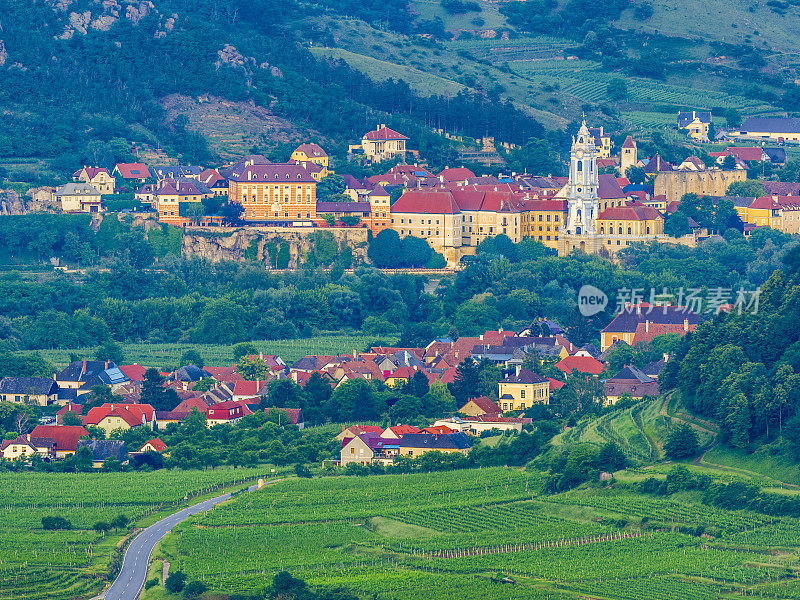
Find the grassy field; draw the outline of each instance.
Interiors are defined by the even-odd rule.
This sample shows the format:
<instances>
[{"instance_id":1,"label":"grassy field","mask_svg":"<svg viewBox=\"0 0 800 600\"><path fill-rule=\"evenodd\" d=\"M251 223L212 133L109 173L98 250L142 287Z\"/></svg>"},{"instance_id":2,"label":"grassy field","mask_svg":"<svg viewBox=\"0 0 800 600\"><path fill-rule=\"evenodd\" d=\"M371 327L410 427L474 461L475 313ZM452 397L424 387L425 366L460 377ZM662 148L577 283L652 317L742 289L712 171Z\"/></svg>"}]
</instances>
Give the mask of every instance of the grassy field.
<instances>
[{"instance_id":1,"label":"grassy field","mask_svg":"<svg viewBox=\"0 0 800 600\"><path fill-rule=\"evenodd\" d=\"M290 340L265 340L253 342L257 349L265 354L281 356L287 364L309 354L331 354L350 353L354 350L360 351L377 341L397 343L397 336L387 336L379 338L359 334L351 335L336 332L309 338ZM181 355L188 350L197 350L208 366L226 366L233 363L232 346L216 344L169 343L161 344L138 343L122 344L124 357L127 363L137 363L144 366L170 370L177 368ZM87 348L47 350L38 351L44 358L60 368L69 364L70 355L89 358L94 357L97 347Z\"/></svg>"},{"instance_id":2,"label":"grassy field","mask_svg":"<svg viewBox=\"0 0 800 600\"><path fill-rule=\"evenodd\" d=\"M265 469L239 469L220 468L210 471L158 471L147 473L0 473L0 504L3 508L3 517L0 529L0 600L69 600L92 597L104 585L113 550L128 532L124 530L112 530L104 535L95 532L94 525L100 521L110 521L120 514L124 514L137 526L146 526L161 516L175 511L181 504L233 485L241 486L245 481L264 474ZM71 521L72 530L50 531L42 528L41 519L47 516L61 516Z\"/></svg>"},{"instance_id":3,"label":"grassy field","mask_svg":"<svg viewBox=\"0 0 800 600\"><path fill-rule=\"evenodd\" d=\"M445 473L289 480L226 503L208 515L183 523L167 539L154 560L164 560L207 584L212 592L249 594L265 588L276 571L285 569L315 585L344 586L375 600L492 599L598 598L607 599L716 599L743 595L773 598L799 598L797 566L800 526L795 519L777 519L748 511L726 511L703 505L698 493L685 492L668 497L643 496L618 485L607 489L591 487L553 496L539 495L543 475L498 467ZM706 538L680 533L700 526L712 534ZM145 594L144 600L167 598L158 586ZM498 572L514 582L503 584ZM781 546L781 553L768 552L774 546Z\"/></svg>"}]
</instances>

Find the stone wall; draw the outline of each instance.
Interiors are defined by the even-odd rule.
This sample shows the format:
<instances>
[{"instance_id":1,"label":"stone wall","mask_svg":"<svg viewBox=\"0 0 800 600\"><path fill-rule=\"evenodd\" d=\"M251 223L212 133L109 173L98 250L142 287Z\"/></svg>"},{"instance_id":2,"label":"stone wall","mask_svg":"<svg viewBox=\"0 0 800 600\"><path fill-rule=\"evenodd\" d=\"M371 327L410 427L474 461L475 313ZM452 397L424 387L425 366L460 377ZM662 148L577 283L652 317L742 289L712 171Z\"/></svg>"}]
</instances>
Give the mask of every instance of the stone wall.
<instances>
[{"instance_id":1,"label":"stone wall","mask_svg":"<svg viewBox=\"0 0 800 600\"><path fill-rule=\"evenodd\" d=\"M676 172L666 172L658 173L655 180L655 195L665 195L668 202L679 201L685 193L694 193L698 195L722 196L726 194L728 186L735 181L744 181L747 175L745 170L728 170L730 171Z\"/></svg>"},{"instance_id":2,"label":"stone wall","mask_svg":"<svg viewBox=\"0 0 800 600\"><path fill-rule=\"evenodd\" d=\"M367 252L368 230L364 228L328 228L320 230L316 228L244 227L235 229L220 227L188 228L185 231L182 243L182 257L198 257L214 262L225 260L244 261L249 249L254 246L256 260L268 266L272 264L269 249L270 243L275 243L279 246L284 243L289 243L290 260L288 267L294 269L302 265L304 258L312 248L312 237L316 231L328 231L332 234L340 249L345 245L349 245L353 251L353 258L355 265L367 262Z\"/></svg>"}]
</instances>

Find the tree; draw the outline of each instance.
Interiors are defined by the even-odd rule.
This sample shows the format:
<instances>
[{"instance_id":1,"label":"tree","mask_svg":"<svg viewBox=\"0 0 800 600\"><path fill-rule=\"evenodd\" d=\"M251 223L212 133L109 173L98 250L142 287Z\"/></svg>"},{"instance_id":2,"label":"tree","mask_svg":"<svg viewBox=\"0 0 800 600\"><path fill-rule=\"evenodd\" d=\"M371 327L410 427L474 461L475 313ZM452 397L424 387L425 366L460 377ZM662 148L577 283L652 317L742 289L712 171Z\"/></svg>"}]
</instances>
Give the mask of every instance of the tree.
<instances>
[{"instance_id":1,"label":"tree","mask_svg":"<svg viewBox=\"0 0 800 600\"><path fill-rule=\"evenodd\" d=\"M646 180L646 174L643 168L633 165L628 167L626 171L626 176L629 181L633 184L643 184Z\"/></svg>"},{"instance_id":2,"label":"tree","mask_svg":"<svg viewBox=\"0 0 800 600\"><path fill-rule=\"evenodd\" d=\"M145 379L142 385L141 402L152 405L156 411L169 411L174 409L181 401L174 389L163 387L164 379L155 368L148 368L145 374Z\"/></svg>"},{"instance_id":3,"label":"tree","mask_svg":"<svg viewBox=\"0 0 800 600\"><path fill-rule=\"evenodd\" d=\"M626 81L624 79L614 78L608 82L606 90L609 99L613 101L620 101L625 99L628 94L628 89Z\"/></svg>"},{"instance_id":4,"label":"tree","mask_svg":"<svg viewBox=\"0 0 800 600\"><path fill-rule=\"evenodd\" d=\"M410 393L419 398L420 398L427 394L430 388L430 382L425 372L419 369L414 375L408 383L408 389Z\"/></svg>"},{"instance_id":5,"label":"tree","mask_svg":"<svg viewBox=\"0 0 800 600\"><path fill-rule=\"evenodd\" d=\"M266 380L269 369L264 360L258 357L250 358L242 356L237 364L237 371L244 379L249 381Z\"/></svg>"},{"instance_id":6,"label":"tree","mask_svg":"<svg viewBox=\"0 0 800 600\"><path fill-rule=\"evenodd\" d=\"M122 347L121 345L113 341L109 340L99 347L95 354L95 359L101 361L109 360L117 364L123 364L125 360Z\"/></svg>"},{"instance_id":7,"label":"tree","mask_svg":"<svg viewBox=\"0 0 800 600\"><path fill-rule=\"evenodd\" d=\"M196 600L200 598L203 593L207 590L207 586L200 581L192 581L185 585L183 592L184 597L187 600Z\"/></svg>"},{"instance_id":8,"label":"tree","mask_svg":"<svg viewBox=\"0 0 800 600\"><path fill-rule=\"evenodd\" d=\"M295 466L295 473L298 477L303 478L311 478L312 474L308 467L301 463L297 463Z\"/></svg>"},{"instance_id":9,"label":"tree","mask_svg":"<svg viewBox=\"0 0 800 600\"><path fill-rule=\"evenodd\" d=\"M46 516L41 519L43 529L48 530L68 530L72 529L71 522L66 518L58 516Z\"/></svg>"},{"instance_id":10,"label":"tree","mask_svg":"<svg viewBox=\"0 0 800 600\"><path fill-rule=\"evenodd\" d=\"M664 449L666 456L674 460L678 460L695 456L699 449L699 444L696 432L689 424L684 423L672 431L664 445Z\"/></svg>"},{"instance_id":11,"label":"tree","mask_svg":"<svg viewBox=\"0 0 800 600\"><path fill-rule=\"evenodd\" d=\"M758 198L766 194L764 186L760 181L748 179L744 181L735 181L729 185L726 194L732 196L741 196Z\"/></svg>"},{"instance_id":12,"label":"tree","mask_svg":"<svg viewBox=\"0 0 800 600\"><path fill-rule=\"evenodd\" d=\"M74 455L74 463L76 471L81 472L91 472L93 469L93 455L91 450L87 446L83 446L78 448Z\"/></svg>"},{"instance_id":13,"label":"tree","mask_svg":"<svg viewBox=\"0 0 800 600\"><path fill-rule=\"evenodd\" d=\"M130 521L128 517L124 514L119 514L111 521L110 525L116 529L126 529L128 526Z\"/></svg>"},{"instance_id":14,"label":"tree","mask_svg":"<svg viewBox=\"0 0 800 600\"><path fill-rule=\"evenodd\" d=\"M380 232L370 241L367 254L374 266L378 268L395 268L400 266L400 255L401 241L398 232L392 229L385 229Z\"/></svg>"},{"instance_id":15,"label":"tree","mask_svg":"<svg viewBox=\"0 0 800 600\"><path fill-rule=\"evenodd\" d=\"M232 350L234 362L238 362L243 356L254 355L258 355L258 350L255 345L250 342L243 342L234 345Z\"/></svg>"},{"instance_id":16,"label":"tree","mask_svg":"<svg viewBox=\"0 0 800 600\"><path fill-rule=\"evenodd\" d=\"M78 426L82 425L82 419L77 413L73 411L69 411L62 415L61 419L62 425L69 426Z\"/></svg>"},{"instance_id":17,"label":"tree","mask_svg":"<svg viewBox=\"0 0 800 600\"><path fill-rule=\"evenodd\" d=\"M461 406L466 403L469 398L478 397L481 386L481 382L479 365L470 357L468 357L458 365L452 386L451 391L456 400L457 404Z\"/></svg>"},{"instance_id":18,"label":"tree","mask_svg":"<svg viewBox=\"0 0 800 600\"><path fill-rule=\"evenodd\" d=\"M202 369L204 366L204 361L200 354L195 349L190 349L183 353L180 359L180 366L194 365Z\"/></svg>"},{"instance_id":19,"label":"tree","mask_svg":"<svg viewBox=\"0 0 800 600\"><path fill-rule=\"evenodd\" d=\"M171 571L165 582L165 587L167 591L173 594L179 593L185 588L186 576L182 571L177 570L175 571Z\"/></svg>"},{"instance_id":20,"label":"tree","mask_svg":"<svg viewBox=\"0 0 800 600\"><path fill-rule=\"evenodd\" d=\"M99 521L94 525L93 529L99 534L103 535L113 527L107 522L103 521Z\"/></svg>"},{"instance_id":21,"label":"tree","mask_svg":"<svg viewBox=\"0 0 800 600\"><path fill-rule=\"evenodd\" d=\"M733 155L729 154L724 157L722 165L722 168L726 170L732 170L736 169L737 163L736 159Z\"/></svg>"}]
</instances>

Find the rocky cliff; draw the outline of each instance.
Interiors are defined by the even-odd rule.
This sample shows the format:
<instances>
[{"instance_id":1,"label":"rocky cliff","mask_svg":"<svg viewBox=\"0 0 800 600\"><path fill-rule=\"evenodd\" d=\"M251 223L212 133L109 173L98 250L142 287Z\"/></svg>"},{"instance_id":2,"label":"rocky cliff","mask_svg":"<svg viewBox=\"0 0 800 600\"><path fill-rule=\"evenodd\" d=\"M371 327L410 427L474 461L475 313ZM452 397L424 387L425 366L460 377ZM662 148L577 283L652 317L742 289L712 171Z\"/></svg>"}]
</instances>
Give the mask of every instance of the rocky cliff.
<instances>
[{"instance_id":1,"label":"rocky cliff","mask_svg":"<svg viewBox=\"0 0 800 600\"><path fill-rule=\"evenodd\" d=\"M12 190L0 190L0 215L17 215L26 214L32 212L60 212L60 207L56 201L53 188L45 187L29 189L24 196Z\"/></svg>"},{"instance_id":2,"label":"rocky cliff","mask_svg":"<svg viewBox=\"0 0 800 600\"><path fill-rule=\"evenodd\" d=\"M182 257L198 257L214 262L225 260L242 261L246 259L255 260L268 267L274 264L276 258L269 253L277 251L282 245L289 244L289 261L288 268L295 269L302 265L305 257L312 249L315 229L303 230L283 228L243 228L232 231L221 229L203 233L187 231L182 240ZM353 249L353 260L355 264L368 262L366 251L367 229L330 229L340 249L347 244Z\"/></svg>"}]
</instances>

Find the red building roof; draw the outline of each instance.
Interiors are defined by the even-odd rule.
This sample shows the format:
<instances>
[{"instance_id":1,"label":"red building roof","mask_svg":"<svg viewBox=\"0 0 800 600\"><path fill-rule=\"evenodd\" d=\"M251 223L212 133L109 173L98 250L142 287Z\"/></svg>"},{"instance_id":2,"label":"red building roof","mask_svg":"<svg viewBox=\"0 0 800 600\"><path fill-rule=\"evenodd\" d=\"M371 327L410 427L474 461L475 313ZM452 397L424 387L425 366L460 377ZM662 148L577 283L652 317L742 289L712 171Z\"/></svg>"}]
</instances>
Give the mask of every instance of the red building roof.
<instances>
[{"instance_id":1,"label":"red building roof","mask_svg":"<svg viewBox=\"0 0 800 600\"><path fill-rule=\"evenodd\" d=\"M146 179L152 177L148 168L144 163L118 163L115 169L123 179Z\"/></svg>"},{"instance_id":2,"label":"red building roof","mask_svg":"<svg viewBox=\"0 0 800 600\"><path fill-rule=\"evenodd\" d=\"M481 396L468 399L464 406L459 409L459 412L462 412L466 405L472 402L487 414L491 415L498 414L502 414L502 409L494 402L486 396Z\"/></svg>"},{"instance_id":3,"label":"red building roof","mask_svg":"<svg viewBox=\"0 0 800 600\"><path fill-rule=\"evenodd\" d=\"M604 371L604 365L592 357L578 356L569 356L554 365L564 372L568 374L575 370L581 373L585 373L594 375L598 375Z\"/></svg>"},{"instance_id":4,"label":"red building roof","mask_svg":"<svg viewBox=\"0 0 800 600\"><path fill-rule=\"evenodd\" d=\"M633 206L611 207L601 212L597 219L602 220L614 220L637 221L663 219L659 211L651 207L638 205Z\"/></svg>"},{"instance_id":5,"label":"red building roof","mask_svg":"<svg viewBox=\"0 0 800 600\"><path fill-rule=\"evenodd\" d=\"M385 126L382 126L377 129L366 133L363 137L369 140L407 140L407 137Z\"/></svg>"},{"instance_id":6,"label":"red building roof","mask_svg":"<svg viewBox=\"0 0 800 600\"><path fill-rule=\"evenodd\" d=\"M446 182L461 181L467 180L475 177L475 174L469 169L465 167L460 167L456 168L447 168L441 171L437 176L441 178Z\"/></svg>"},{"instance_id":7,"label":"red building roof","mask_svg":"<svg viewBox=\"0 0 800 600\"><path fill-rule=\"evenodd\" d=\"M138 452L144 452L144 447L148 445L148 444L152 446L157 452L161 453L167 450L167 445L159 438L153 438L147 442L140 448L139 448Z\"/></svg>"},{"instance_id":8,"label":"red building roof","mask_svg":"<svg viewBox=\"0 0 800 600\"><path fill-rule=\"evenodd\" d=\"M67 426L37 425L31 433L31 438L51 438L55 443L55 447L56 451L75 451L79 440L82 436L89 437L89 432L82 426Z\"/></svg>"},{"instance_id":9,"label":"red building roof","mask_svg":"<svg viewBox=\"0 0 800 600\"><path fill-rule=\"evenodd\" d=\"M129 365L120 365L119 368L131 381L142 382L145 378L146 368L138 364L133 364Z\"/></svg>"},{"instance_id":10,"label":"red building roof","mask_svg":"<svg viewBox=\"0 0 800 600\"><path fill-rule=\"evenodd\" d=\"M458 214L460 210L451 193L445 192L410 191L405 193L392 205L391 209L392 213L446 214Z\"/></svg>"}]
</instances>

